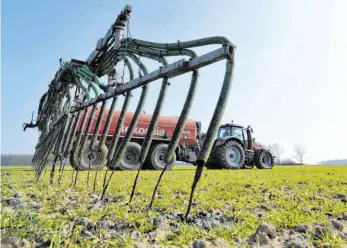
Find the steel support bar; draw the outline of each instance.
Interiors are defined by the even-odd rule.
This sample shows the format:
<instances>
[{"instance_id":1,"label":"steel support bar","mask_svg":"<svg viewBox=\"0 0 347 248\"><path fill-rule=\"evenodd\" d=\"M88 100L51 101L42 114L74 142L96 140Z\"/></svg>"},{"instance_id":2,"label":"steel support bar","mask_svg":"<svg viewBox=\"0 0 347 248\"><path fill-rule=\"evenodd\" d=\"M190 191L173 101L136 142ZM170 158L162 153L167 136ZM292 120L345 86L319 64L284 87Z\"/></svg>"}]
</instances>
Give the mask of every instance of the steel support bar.
<instances>
[{"instance_id":1,"label":"steel support bar","mask_svg":"<svg viewBox=\"0 0 347 248\"><path fill-rule=\"evenodd\" d=\"M111 98L115 96L140 87L161 78L167 77L170 78L187 73L187 72L195 70L224 59L230 58L234 56L234 47L231 45L224 45L223 47L206 54L189 60L182 59L176 62L172 63L167 66L154 71L143 76L132 80L127 83L120 86L106 93L102 94L95 98L93 98L86 102L81 106L71 111L71 113L75 112L90 106L94 104Z\"/></svg>"},{"instance_id":2,"label":"steel support bar","mask_svg":"<svg viewBox=\"0 0 347 248\"><path fill-rule=\"evenodd\" d=\"M108 30L104 37L99 39L96 46L95 50L91 53L86 61L87 65L93 65L97 59L101 57L102 53L109 44L110 43L114 42L114 44L117 48L119 45L122 32L119 29L123 26L125 26L125 24L130 15L132 8L130 5L126 5L126 6L121 12L118 16L116 20L111 26Z\"/></svg>"}]
</instances>

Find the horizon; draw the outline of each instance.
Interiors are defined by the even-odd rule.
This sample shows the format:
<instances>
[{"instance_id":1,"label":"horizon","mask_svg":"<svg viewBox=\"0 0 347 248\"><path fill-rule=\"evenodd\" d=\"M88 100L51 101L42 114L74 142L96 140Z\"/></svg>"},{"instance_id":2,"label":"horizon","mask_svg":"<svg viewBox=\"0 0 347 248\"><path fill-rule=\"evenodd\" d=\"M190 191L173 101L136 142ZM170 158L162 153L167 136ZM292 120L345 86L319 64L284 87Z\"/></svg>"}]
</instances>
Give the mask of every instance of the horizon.
<instances>
[{"instance_id":1,"label":"horizon","mask_svg":"<svg viewBox=\"0 0 347 248\"><path fill-rule=\"evenodd\" d=\"M303 166L308 165L306 166L315 165L347 165L347 158L338 159L337 157L337 159L327 160L318 161L317 163L311 164L302 164ZM33 154L26 154L6 153L2 153L1 156L33 156ZM184 163L182 164L194 165L191 163L189 163L181 161L177 161L176 164L178 165ZM289 166L289 164L285 164L275 163L277 166L281 166L281 165L285 166ZM331 162L335 162L337 161L342 161L343 163L336 164ZM0 166L7 166L4 164L0 164ZM290 159L292 158L285 158L282 160ZM291 164L294 165L302 165L300 164ZM68 158L63 159L66 160L68 160ZM28 163L27 165L29 165ZM15 166L14 164L13 166ZM20 166L19 164L18 166Z\"/></svg>"},{"instance_id":2,"label":"horizon","mask_svg":"<svg viewBox=\"0 0 347 248\"><path fill-rule=\"evenodd\" d=\"M30 121L32 111L36 112L41 95L48 89L48 84L59 67L59 57L69 62L71 58L85 60L93 50L98 39L103 36L120 11L128 4L133 7L130 24L132 37L140 39L161 42L172 42L188 40L211 36L225 36L236 45L235 70L231 92L222 123L232 121L253 127L256 141L268 145L277 143L285 149L284 158L292 158L293 143L305 146L307 153L304 158L304 163L313 164L323 161L345 159L346 155L347 139L347 116L339 111L347 108L345 97L347 93L347 28L347 1L315 1L267 2L253 1L252 5L239 1L219 1L212 4L202 1L198 3L181 1L169 2L152 1L148 4L140 1L114 1L106 0L96 3L92 1L68 2L69 8L64 8L65 4L43 1L23 2L13 0L2 3L2 69L1 154L33 154L39 133L31 128L23 133L22 124ZM202 122L202 131L206 130L213 113L223 78L224 63L218 63L199 70L200 75L199 84L194 102L188 118ZM166 116L178 116L187 92L187 83L190 75L184 75L172 80L162 112ZM155 82L151 84L148 100L143 109L148 113L153 113L156 96L160 83ZM133 111L138 98L136 92L128 110ZM157 63L148 63L149 72L158 69ZM193 49L200 55L207 51L202 49ZM178 60L174 57L170 62ZM148 15L151 11L154 15Z\"/></svg>"}]
</instances>

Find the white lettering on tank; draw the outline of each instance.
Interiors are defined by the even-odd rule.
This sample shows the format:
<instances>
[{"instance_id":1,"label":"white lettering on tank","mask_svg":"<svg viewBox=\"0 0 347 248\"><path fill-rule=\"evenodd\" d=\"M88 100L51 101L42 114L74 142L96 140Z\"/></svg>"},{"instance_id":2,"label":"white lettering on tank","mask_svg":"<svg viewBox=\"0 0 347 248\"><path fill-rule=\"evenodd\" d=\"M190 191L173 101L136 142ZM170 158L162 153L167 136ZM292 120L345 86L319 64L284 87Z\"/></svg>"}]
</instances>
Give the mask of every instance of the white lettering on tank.
<instances>
[{"instance_id":1,"label":"white lettering on tank","mask_svg":"<svg viewBox=\"0 0 347 248\"><path fill-rule=\"evenodd\" d=\"M140 127L141 128L135 127L137 128L134 128L133 134L138 135L146 135L148 131L148 128ZM159 128L161 127L157 127L157 128L153 130L153 134L157 136L165 136L166 130L162 129ZM124 126L121 131L122 133L126 133L127 132L129 128L128 126Z\"/></svg>"}]
</instances>

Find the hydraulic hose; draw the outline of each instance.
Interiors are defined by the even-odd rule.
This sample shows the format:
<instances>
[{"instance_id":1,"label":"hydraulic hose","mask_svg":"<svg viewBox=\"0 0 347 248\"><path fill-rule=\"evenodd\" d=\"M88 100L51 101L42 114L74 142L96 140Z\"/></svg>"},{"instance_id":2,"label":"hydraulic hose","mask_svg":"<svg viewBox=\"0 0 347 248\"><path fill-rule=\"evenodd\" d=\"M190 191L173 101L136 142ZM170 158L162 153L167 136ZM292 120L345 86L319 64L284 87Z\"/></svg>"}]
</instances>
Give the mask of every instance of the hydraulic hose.
<instances>
[{"instance_id":1,"label":"hydraulic hose","mask_svg":"<svg viewBox=\"0 0 347 248\"><path fill-rule=\"evenodd\" d=\"M130 38L125 38L121 40L121 44L123 44L127 42L135 45L148 47L152 47L161 49L172 50L178 50L186 48L198 47L200 46L218 44L222 45L225 44L229 44L235 47L226 37L218 36L213 36L215 37L211 37L193 40L183 42L169 43L158 43L141 40Z\"/></svg>"},{"instance_id":2,"label":"hydraulic hose","mask_svg":"<svg viewBox=\"0 0 347 248\"><path fill-rule=\"evenodd\" d=\"M129 44L126 46L130 47L126 49L138 50L138 51L150 54L160 56L158 57L165 56L174 56L185 55L191 57L195 57L197 56L195 52L191 50L187 49L183 49L167 50L163 50L155 49L143 46L139 46L131 44ZM125 49L123 44L123 47L122 45L121 49Z\"/></svg>"}]
</instances>

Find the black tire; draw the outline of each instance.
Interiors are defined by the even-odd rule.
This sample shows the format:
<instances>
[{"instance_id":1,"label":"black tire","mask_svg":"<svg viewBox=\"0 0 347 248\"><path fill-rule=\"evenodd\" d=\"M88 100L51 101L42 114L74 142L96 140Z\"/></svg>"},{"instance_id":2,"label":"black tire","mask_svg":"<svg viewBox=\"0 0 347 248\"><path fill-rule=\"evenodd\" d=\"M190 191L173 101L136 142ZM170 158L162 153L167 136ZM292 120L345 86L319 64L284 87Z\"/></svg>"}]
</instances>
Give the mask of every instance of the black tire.
<instances>
[{"instance_id":1,"label":"black tire","mask_svg":"<svg viewBox=\"0 0 347 248\"><path fill-rule=\"evenodd\" d=\"M213 153L213 159L214 157L216 167L218 167L222 169L241 169L241 168L244 163L245 157L245 153L243 148L242 145L235 141L231 140L227 141L222 145L216 148L215 149Z\"/></svg>"},{"instance_id":2,"label":"black tire","mask_svg":"<svg viewBox=\"0 0 347 248\"><path fill-rule=\"evenodd\" d=\"M81 159L78 158L77 155L72 151L69 157L70 163L72 167L76 170L84 171L85 170L99 170L105 167L107 162L106 155L107 157L108 149L106 145L102 145L100 151L95 151L98 147L99 141L95 141L94 146L94 150L90 150L89 147L91 141L89 140L87 141L86 141L83 150L82 148ZM79 151L77 149L76 153Z\"/></svg>"},{"instance_id":3,"label":"black tire","mask_svg":"<svg viewBox=\"0 0 347 248\"><path fill-rule=\"evenodd\" d=\"M245 161L242 167L244 169L253 169L255 164L254 165L254 161L250 162L247 162Z\"/></svg>"},{"instance_id":4,"label":"black tire","mask_svg":"<svg viewBox=\"0 0 347 248\"><path fill-rule=\"evenodd\" d=\"M260 169L272 169L274 165L274 160L273 156L269 151L265 150L261 150L256 157L256 159L255 163L257 168Z\"/></svg>"},{"instance_id":5,"label":"black tire","mask_svg":"<svg viewBox=\"0 0 347 248\"><path fill-rule=\"evenodd\" d=\"M131 143L128 143L127 147L124 153L120 163L118 167L118 169L123 170L137 170L139 167L140 166L139 161L139 157L141 150L141 146L137 143L133 142L129 142Z\"/></svg>"},{"instance_id":6,"label":"black tire","mask_svg":"<svg viewBox=\"0 0 347 248\"><path fill-rule=\"evenodd\" d=\"M147 156L146 161L146 165L145 167L152 170L163 170L165 166L164 157L168 147L168 145L163 143L159 143L161 144L154 145L150 150L148 155ZM176 153L173 157L172 161L169 163L166 170L171 170L174 166L176 162Z\"/></svg>"},{"instance_id":7,"label":"black tire","mask_svg":"<svg viewBox=\"0 0 347 248\"><path fill-rule=\"evenodd\" d=\"M217 166L215 162L209 160L205 163L205 167L208 169L212 169L210 170L215 169L221 169L221 168Z\"/></svg>"}]
</instances>

